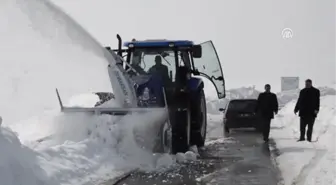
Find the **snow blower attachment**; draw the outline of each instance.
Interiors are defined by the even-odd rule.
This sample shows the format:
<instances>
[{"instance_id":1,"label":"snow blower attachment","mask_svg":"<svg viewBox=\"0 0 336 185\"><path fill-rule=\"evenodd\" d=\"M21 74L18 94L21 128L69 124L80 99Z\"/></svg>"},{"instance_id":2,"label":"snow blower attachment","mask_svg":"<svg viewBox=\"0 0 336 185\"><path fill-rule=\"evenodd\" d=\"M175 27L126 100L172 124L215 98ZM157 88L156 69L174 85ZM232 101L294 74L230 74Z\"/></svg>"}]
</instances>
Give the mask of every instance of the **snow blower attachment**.
<instances>
[{"instance_id":1,"label":"snow blower attachment","mask_svg":"<svg viewBox=\"0 0 336 185\"><path fill-rule=\"evenodd\" d=\"M67 107L63 105L58 90L56 89L57 95L62 112L85 112L99 114L124 115L136 112L145 112L157 110L164 110L167 116L161 123L157 132L156 144L153 152L175 153L180 152L186 152L190 146L196 145L200 147L204 146L206 135L207 122L206 105L203 80L195 76L201 76L206 78L211 81L217 90L217 94L220 99L225 97L225 85L221 65L212 41L209 41L196 45L192 41L182 40L153 40L137 41L134 39L130 42L123 43L126 50L122 48L121 36L117 35L118 41L118 49L113 50L109 47L105 47L109 60L108 71L113 91L113 94L109 93L102 93L98 94L100 101L93 107L88 108L80 107ZM108 106L107 102L112 99L116 101L121 105L119 108Z\"/></svg>"}]
</instances>

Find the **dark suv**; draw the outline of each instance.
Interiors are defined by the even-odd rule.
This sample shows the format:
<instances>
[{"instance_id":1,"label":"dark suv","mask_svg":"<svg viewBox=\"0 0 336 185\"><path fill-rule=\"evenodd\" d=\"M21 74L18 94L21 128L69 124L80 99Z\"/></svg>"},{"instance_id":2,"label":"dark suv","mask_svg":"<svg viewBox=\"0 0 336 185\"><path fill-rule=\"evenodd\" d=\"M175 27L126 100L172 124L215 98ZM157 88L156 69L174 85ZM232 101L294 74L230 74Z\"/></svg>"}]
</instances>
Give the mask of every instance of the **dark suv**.
<instances>
[{"instance_id":1,"label":"dark suv","mask_svg":"<svg viewBox=\"0 0 336 185\"><path fill-rule=\"evenodd\" d=\"M221 108L218 110L224 112L224 126L225 132L229 133L231 128L255 128L259 131L259 126L258 124L259 120L256 111L257 100L255 99L237 99L233 100L230 100L226 108Z\"/></svg>"}]
</instances>

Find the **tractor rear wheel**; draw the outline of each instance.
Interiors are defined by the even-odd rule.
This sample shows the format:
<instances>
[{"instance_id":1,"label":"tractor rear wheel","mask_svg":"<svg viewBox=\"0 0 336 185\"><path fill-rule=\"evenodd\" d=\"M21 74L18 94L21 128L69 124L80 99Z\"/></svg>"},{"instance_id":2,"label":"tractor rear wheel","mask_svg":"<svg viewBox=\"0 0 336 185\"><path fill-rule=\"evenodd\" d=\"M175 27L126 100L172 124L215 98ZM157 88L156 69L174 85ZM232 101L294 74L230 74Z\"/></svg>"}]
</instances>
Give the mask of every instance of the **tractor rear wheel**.
<instances>
[{"instance_id":1,"label":"tractor rear wheel","mask_svg":"<svg viewBox=\"0 0 336 185\"><path fill-rule=\"evenodd\" d=\"M192 116L191 131L192 129L191 136L191 145L195 145L198 147L203 147L205 143L207 131L207 116L206 101L204 91L203 89L198 92L197 93L194 97L191 108L192 112L191 114Z\"/></svg>"},{"instance_id":2,"label":"tractor rear wheel","mask_svg":"<svg viewBox=\"0 0 336 185\"><path fill-rule=\"evenodd\" d=\"M174 122L173 120L172 131L172 148L173 154L179 153L180 152L184 153L188 151L189 150L190 142L190 127L191 117L190 110L188 109L179 109L175 111L175 115L173 116Z\"/></svg>"}]
</instances>

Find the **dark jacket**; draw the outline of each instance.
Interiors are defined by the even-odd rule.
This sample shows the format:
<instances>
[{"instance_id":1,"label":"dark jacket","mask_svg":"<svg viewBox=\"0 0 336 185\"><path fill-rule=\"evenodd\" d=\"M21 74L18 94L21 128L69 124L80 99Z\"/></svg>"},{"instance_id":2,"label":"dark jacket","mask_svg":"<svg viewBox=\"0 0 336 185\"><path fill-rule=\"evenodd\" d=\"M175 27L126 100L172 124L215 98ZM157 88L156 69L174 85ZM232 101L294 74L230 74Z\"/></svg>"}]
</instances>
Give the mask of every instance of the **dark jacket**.
<instances>
[{"instance_id":1,"label":"dark jacket","mask_svg":"<svg viewBox=\"0 0 336 185\"><path fill-rule=\"evenodd\" d=\"M169 74L168 74L169 72L168 67L166 65L160 64L162 65L155 65L151 67L148 71L148 73L153 74L160 74L163 79L163 80L165 84L168 83L169 79Z\"/></svg>"},{"instance_id":2,"label":"dark jacket","mask_svg":"<svg viewBox=\"0 0 336 185\"><path fill-rule=\"evenodd\" d=\"M264 92L259 94L257 104L256 111L261 117L269 119L273 119L274 117L274 113L277 113L278 111L278 104L277 97L274 93L268 92Z\"/></svg>"},{"instance_id":3,"label":"dark jacket","mask_svg":"<svg viewBox=\"0 0 336 185\"><path fill-rule=\"evenodd\" d=\"M320 103L320 91L316 88L312 87L310 88L305 88L300 91L300 94L294 110L296 112L294 113L299 112L299 116L302 117L315 117L318 115L314 112L316 111L318 112L319 111Z\"/></svg>"}]
</instances>

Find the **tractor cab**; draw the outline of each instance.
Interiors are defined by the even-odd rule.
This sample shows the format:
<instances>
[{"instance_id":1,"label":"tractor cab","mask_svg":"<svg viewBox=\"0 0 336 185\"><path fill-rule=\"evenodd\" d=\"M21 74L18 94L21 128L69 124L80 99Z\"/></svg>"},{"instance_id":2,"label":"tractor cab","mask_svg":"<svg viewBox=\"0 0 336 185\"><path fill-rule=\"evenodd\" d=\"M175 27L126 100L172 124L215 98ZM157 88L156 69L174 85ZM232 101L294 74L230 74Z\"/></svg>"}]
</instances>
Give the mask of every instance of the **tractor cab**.
<instances>
[{"instance_id":1,"label":"tractor cab","mask_svg":"<svg viewBox=\"0 0 336 185\"><path fill-rule=\"evenodd\" d=\"M214 47L212 41L208 41L197 45L191 41L185 40L151 40L137 41L133 39L133 40L122 45L128 49L118 49L118 54L123 57L127 64L123 65L125 70L130 76L148 76L152 77L155 76L156 80L160 78L163 86L169 94L176 90L176 88L184 85L184 84L192 90L196 90L204 84L200 78L194 78L197 76L202 76L210 80L215 87L217 91L218 98L225 98L225 84L221 67L220 62Z\"/></svg>"}]
</instances>

